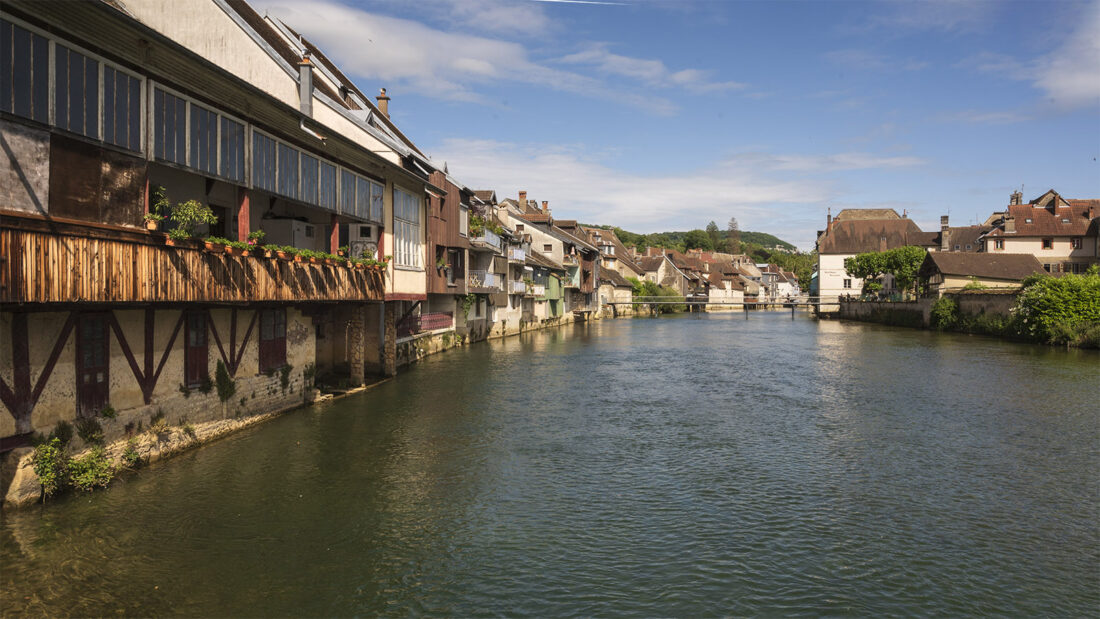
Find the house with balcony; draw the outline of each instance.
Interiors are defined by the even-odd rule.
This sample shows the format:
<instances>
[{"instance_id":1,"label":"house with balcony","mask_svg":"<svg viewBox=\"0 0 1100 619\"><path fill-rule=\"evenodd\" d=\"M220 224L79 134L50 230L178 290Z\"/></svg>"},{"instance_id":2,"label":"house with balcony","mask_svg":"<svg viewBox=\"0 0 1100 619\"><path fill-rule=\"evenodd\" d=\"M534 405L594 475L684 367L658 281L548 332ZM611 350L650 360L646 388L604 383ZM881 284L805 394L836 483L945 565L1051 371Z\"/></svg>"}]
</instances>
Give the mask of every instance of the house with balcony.
<instances>
[{"instance_id":1,"label":"house with balcony","mask_svg":"<svg viewBox=\"0 0 1100 619\"><path fill-rule=\"evenodd\" d=\"M393 373L393 301L425 296L423 195L443 190L429 183L430 164L388 118L386 97L372 103L315 48L282 23L262 17L240 0L191 2L184 20L176 3L160 0L126 2L45 3L13 0L0 12L0 133L9 163L0 172L7 200L0 207L0 235L5 265L0 271L0 399L0 447L8 448L63 421L96 420L111 439L163 408L171 424L275 410L300 403L317 377L334 374L355 385L371 372ZM394 255L385 269L279 252L204 244L199 238L211 235L242 243L262 229L269 244L335 254L342 245L376 258ZM215 215L199 223L161 220L164 211L183 205ZM221 400L211 387L217 376L231 382L238 396ZM108 407L117 413L111 419L96 417Z\"/></svg>"}]
</instances>

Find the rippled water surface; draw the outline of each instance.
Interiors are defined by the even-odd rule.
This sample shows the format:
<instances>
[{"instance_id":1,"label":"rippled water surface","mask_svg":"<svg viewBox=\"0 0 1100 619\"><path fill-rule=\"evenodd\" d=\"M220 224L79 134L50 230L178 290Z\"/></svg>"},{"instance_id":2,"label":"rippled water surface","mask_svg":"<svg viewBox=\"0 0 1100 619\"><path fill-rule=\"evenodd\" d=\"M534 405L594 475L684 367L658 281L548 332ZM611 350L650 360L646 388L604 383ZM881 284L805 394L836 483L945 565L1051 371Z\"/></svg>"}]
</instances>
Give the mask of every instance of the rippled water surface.
<instances>
[{"instance_id":1,"label":"rippled water surface","mask_svg":"<svg viewBox=\"0 0 1100 619\"><path fill-rule=\"evenodd\" d=\"M5 614L255 616L700 616L762 614L954 615L985 614L1081 616L1100 613L1100 358L1095 353L1051 350L978 338L758 313L609 321L479 345L434 357L365 394L299 411L119 480L108 491L60 499L46 508L5 514L0 529L0 608Z\"/></svg>"}]
</instances>

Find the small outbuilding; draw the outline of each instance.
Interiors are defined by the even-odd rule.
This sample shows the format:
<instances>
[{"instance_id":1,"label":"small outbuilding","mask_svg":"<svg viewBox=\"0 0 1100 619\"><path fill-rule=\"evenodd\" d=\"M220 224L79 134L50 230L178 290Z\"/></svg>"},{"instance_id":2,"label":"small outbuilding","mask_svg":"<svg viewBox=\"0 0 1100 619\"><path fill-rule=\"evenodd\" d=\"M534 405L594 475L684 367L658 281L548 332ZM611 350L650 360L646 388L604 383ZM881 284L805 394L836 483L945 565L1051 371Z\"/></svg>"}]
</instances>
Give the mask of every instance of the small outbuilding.
<instances>
[{"instance_id":1,"label":"small outbuilding","mask_svg":"<svg viewBox=\"0 0 1100 619\"><path fill-rule=\"evenodd\" d=\"M977 253L929 252L921 268L919 274L919 279L927 284L929 292L940 294L947 291L961 289L969 284L976 283L987 288L1017 288L1025 278L1035 273L1045 272L1041 263L1032 254L999 254Z\"/></svg>"}]
</instances>

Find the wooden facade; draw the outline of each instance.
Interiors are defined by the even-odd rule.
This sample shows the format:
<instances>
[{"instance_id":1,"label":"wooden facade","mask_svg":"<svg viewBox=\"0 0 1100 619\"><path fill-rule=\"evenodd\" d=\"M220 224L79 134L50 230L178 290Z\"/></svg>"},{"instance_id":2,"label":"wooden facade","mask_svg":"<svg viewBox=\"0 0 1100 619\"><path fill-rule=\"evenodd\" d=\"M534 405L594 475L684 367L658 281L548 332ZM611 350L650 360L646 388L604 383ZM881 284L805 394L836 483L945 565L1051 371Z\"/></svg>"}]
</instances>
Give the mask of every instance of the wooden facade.
<instances>
[{"instance_id":1,"label":"wooden facade","mask_svg":"<svg viewBox=\"0 0 1100 619\"><path fill-rule=\"evenodd\" d=\"M334 301L381 301L384 293L382 271L354 269L341 265L314 264L248 256L237 257L203 250L197 241L185 246L166 246L163 234L4 212L0 214L0 250L4 254L0 269L0 303L37 304L79 303L224 303Z\"/></svg>"},{"instance_id":2,"label":"wooden facade","mask_svg":"<svg viewBox=\"0 0 1100 619\"><path fill-rule=\"evenodd\" d=\"M467 294L466 273L468 269L468 259L467 252L470 246L467 236L463 235L461 230L463 190L447 179L445 174L436 170L428 179L432 184L446 189L445 196L431 196L428 202L428 226L427 231L429 267L427 271L427 288L429 293L463 295ZM441 260L447 265L444 269L435 266Z\"/></svg>"}]
</instances>

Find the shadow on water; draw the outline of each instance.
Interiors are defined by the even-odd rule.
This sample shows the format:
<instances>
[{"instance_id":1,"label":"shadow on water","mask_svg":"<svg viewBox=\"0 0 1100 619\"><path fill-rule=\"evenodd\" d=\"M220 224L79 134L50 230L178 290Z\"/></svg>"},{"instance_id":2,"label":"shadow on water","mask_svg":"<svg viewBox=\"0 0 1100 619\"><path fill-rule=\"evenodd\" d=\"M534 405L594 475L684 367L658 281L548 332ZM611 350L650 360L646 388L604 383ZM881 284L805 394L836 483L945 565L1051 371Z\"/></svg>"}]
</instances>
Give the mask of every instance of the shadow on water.
<instances>
[{"instance_id":1,"label":"shadow on water","mask_svg":"<svg viewBox=\"0 0 1100 619\"><path fill-rule=\"evenodd\" d=\"M3 614L250 616L376 615L681 616L729 614L1090 614L1098 607L1100 469L1100 358L1091 352L1051 350L978 338L757 312L604 321L515 337L438 354L367 393L290 414L122 479L105 492L61 498L46 508L5 514L0 531Z\"/></svg>"}]
</instances>

